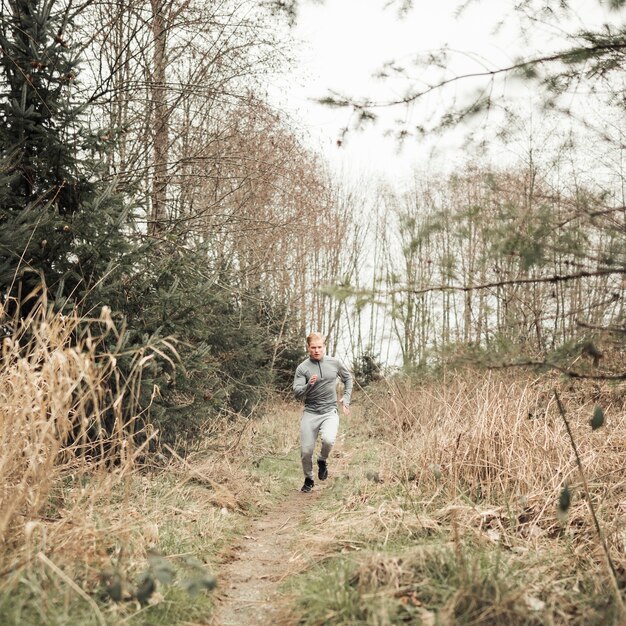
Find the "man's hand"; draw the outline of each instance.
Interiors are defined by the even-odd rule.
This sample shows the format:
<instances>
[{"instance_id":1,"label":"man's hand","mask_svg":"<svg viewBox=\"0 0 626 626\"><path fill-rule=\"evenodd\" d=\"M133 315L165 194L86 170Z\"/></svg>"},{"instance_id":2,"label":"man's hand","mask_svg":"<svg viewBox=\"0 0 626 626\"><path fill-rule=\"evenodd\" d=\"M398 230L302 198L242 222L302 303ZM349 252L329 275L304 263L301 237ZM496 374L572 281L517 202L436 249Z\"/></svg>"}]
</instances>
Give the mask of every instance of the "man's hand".
<instances>
[{"instance_id":1,"label":"man's hand","mask_svg":"<svg viewBox=\"0 0 626 626\"><path fill-rule=\"evenodd\" d=\"M318 376L317 375L313 375L309 380L309 385L312 386L314 385L318 378Z\"/></svg>"},{"instance_id":2,"label":"man's hand","mask_svg":"<svg viewBox=\"0 0 626 626\"><path fill-rule=\"evenodd\" d=\"M349 406L342 403L343 413L345 416L349 415L350 410Z\"/></svg>"}]
</instances>

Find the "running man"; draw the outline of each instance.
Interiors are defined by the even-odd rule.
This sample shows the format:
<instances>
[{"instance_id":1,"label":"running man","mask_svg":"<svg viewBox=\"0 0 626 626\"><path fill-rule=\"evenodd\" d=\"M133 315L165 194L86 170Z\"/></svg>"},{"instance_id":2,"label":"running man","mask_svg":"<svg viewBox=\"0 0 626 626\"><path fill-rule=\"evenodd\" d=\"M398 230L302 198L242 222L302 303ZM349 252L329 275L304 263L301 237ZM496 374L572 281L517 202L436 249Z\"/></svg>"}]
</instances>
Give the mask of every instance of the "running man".
<instances>
[{"instance_id":1,"label":"running man","mask_svg":"<svg viewBox=\"0 0 626 626\"><path fill-rule=\"evenodd\" d=\"M311 491L314 485L312 459L318 434L321 434L321 449L317 460L319 480L324 481L328 476L327 459L335 442L339 424L339 416L337 406L337 377L344 383L344 393L341 401L344 415L348 415L353 382L350 372L338 359L325 355L325 342L321 333L313 332L306 338L309 357L297 367L294 378L293 389L296 398L304 401L304 410L301 420L300 431L301 459L305 480L301 490L306 493Z\"/></svg>"}]
</instances>

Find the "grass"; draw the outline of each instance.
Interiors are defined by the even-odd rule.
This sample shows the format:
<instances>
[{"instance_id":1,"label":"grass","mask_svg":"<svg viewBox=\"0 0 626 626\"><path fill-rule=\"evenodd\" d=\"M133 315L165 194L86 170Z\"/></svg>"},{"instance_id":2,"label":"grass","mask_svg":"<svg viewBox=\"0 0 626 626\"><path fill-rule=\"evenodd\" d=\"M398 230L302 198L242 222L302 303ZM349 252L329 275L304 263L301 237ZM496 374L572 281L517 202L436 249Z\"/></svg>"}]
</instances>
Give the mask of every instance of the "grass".
<instances>
[{"instance_id":1,"label":"grass","mask_svg":"<svg viewBox=\"0 0 626 626\"><path fill-rule=\"evenodd\" d=\"M483 373L473 371L421 383L401 378L357 394L351 418L342 421L340 442L331 461L331 481L309 505L305 522L297 530L298 552L304 554L284 584L293 606L277 623L309 625L474 624L617 626L626 623L611 587L611 576L583 494L589 492L615 570L614 581L621 595L626 587L626 481L622 457L626 444L626 386L580 382L575 385L547 376L535 380L517 372ZM183 459L170 450L158 459L133 446L123 429L100 430L99 414L114 414L137 382L129 380L113 398L102 393L114 371L114 355L101 359L93 349L93 337L80 346L70 342L74 325L83 322L41 314L3 346L4 367L0 372L1 409L0 510L0 625L170 625L209 621L213 605L213 575L251 519L299 484L297 406L278 402L254 420L236 416L211 424L211 439ZM554 400L554 389L559 389L587 481L584 491L577 462ZM588 422L598 403L605 409L606 423L594 432ZM566 484L573 495L566 516L558 515L559 495ZM88 454L91 446L116 453L114 465L106 455ZM98 326L114 331L104 311ZM21 337L32 343L25 357Z\"/></svg>"},{"instance_id":2,"label":"grass","mask_svg":"<svg viewBox=\"0 0 626 626\"><path fill-rule=\"evenodd\" d=\"M0 371L1 408L0 439L4 451L0 463L2 549L0 553L0 625L171 624L207 621L212 611L213 575L233 539L242 533L251 516L284 494L296 466L293 413L279 406L258 420L232 416L213 426L213 438L186 459L167 453L157 458L136 447L121 426L106 431L99 420L105 412L121 425L125 419L118 408L129 407L136 380L127 380L113 396L104 393L115 373L115 355L98 355L93 347L99 339L86 332L84 341L76 343L77 329L89 327L89 321L49 315L43 306L3 343L4 368ZM117 333L105 310L93 327ZM141 365L136 366L135 377L141 377ZM138 364L149 354L135 357ZM144 592L151 585L154 593Z\"/></svg>"},{"instance_id":3,"label":"grass","mask_svg":"<svg viewBox=\"0 0 626 626\"><path fill-rule=\"evenodd\" d=\"M297 460L293 445L281 436L272 445L268 434L277 427L280 432L288 431L294 413L280 408L259 420L249 438L240 438L237 450L231 449L237 434L224 434L222 450L201 450L185 461L174 459L165 467L153 471L137 466L124 480L115 480L114 475L82 475L75 479L67 476L57 485L47 513L54 516L36 524L19 554L26 555L26 563L15 568L0 589L0 625L62 624L69 626L88 624L180 624L207 621L212 611L211 591L200 588L193 596L186 591L189 581L199 581L214 574L232 542L244 532L250 518L279 498L299 479ZM175 577L164 584L152 573L157 589L145 607L136 598L142 577L150 568L150 554L162 555ZM257 464L250 463L251 453L266 436L263 457ZM111 596L111 580L120 586L121 601L115 602ZM236 429L246 427L246 421L230 423ZM45 563L48 559L61 573ZM54 545L47 539L54 535ZM47 555L45 562L38 555Z\"/></svg>"},{"instance_id":4,"label":"grass","mask_svg":"<svg viewBox=\"0 0 626 626\"><path fill-rule=\"evenodd\" d=\"M284 616L284 624L497 624L624 624L624 617L613 596L605 561L582 491L575 459L550 391L557 385L568 400L571 422L593 498L619 578L621 594L626 586L625 531L623 523L623 505L626 486L623 470L624 434L626 425L624 386L567 386L557 379L539 381L505 373L497 375L474 373L421 385L405 380L360 395L361 410L344 426L353 442L345 472L349 480L337 480L318 503L304 539L318 566L290 582L288 592L294 595L295 608ZM560 489L567 482L575 495L566 519L559 519L557 508ZM604 429L593 433L588 423L596 403L602 403L609 418Z\"/></svg>"}]
</instances>

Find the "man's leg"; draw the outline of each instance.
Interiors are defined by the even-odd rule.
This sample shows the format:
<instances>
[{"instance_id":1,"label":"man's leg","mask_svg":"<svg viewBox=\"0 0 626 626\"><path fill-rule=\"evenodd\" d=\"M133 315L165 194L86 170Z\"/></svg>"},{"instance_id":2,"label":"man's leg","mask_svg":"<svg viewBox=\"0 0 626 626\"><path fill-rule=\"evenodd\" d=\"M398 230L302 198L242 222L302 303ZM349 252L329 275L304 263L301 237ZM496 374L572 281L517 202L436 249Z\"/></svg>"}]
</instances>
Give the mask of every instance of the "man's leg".
<instances>
[{"instance_id":1,"label":"man's leg","mask_svg":"<svg viewBox=\"0 0 626 626\"><path fill-rule=\"evenodd\" d=\"M339 422L339 416L336 410L324 416L320 426L321 439L322 443L320 453L317 460L318 466L318 476L320 480L324 480L328 477L327 466L327 460L329 455L336 440Z\"/></svg>"},{"instance_id":2,"label":"man's leg","mask_svg":"<svg viewBox=\"0 0 626 626\"><path fill-rule=\"evenodd\" d=\"M301 420L300 429L301 457L302 466L305 477L313 480L312 461L315 445L319 430L319 416L305 411L302 416Z\"/></svg>"}]
</instances>

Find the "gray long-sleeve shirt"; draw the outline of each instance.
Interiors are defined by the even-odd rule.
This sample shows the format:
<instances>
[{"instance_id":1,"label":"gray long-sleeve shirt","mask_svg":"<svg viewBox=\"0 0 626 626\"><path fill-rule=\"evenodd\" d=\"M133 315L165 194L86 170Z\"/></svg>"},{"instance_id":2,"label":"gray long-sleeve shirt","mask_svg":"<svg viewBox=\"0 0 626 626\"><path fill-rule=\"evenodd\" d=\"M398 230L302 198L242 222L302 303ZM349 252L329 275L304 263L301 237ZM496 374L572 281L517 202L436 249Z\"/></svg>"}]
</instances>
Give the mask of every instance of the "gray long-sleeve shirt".
<instances>
[{"instance_id":1,"label":"gray long-sleeve shirt","mask_svg":"<svg viewBox=\"0 0 626 626\"><path fill-rule=\"evenodd\" d=\"M300 400L304 400L305 410L312 413L319 414L327 413L337 408L337 378L341 379L344 384L343 405L349 406L353 385L351 373L340 360L329 356L325 356L318 361L308 358L297 367L293 384L293 389L295 397ZM309 380L313 375L317 375L318 379L313 386L309 385Z\"/></svg>"}]
</instances>

